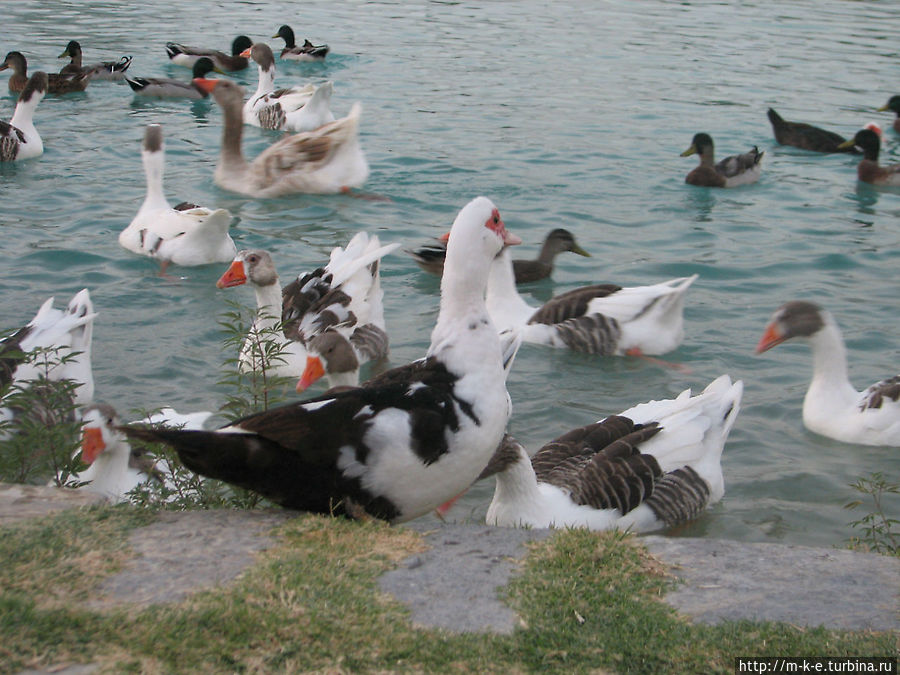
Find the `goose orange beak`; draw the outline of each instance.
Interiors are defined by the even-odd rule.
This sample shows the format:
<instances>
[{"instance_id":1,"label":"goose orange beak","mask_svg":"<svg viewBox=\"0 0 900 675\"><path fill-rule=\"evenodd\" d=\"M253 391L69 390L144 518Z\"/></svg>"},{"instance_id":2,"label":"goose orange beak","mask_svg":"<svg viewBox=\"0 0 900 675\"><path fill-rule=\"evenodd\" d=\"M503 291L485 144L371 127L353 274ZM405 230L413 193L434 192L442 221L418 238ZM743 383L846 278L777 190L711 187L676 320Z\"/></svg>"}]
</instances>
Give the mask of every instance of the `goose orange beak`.
<instances>
[{"instance_id":1,"label":"goose orange beak","mask_svg":"<svg viewBox=\"0 0 900 675\"><path fill-rule=\"evenodd\" d=\"M320 358L313 356L307 356L306 366L296 387L298 393L304 391L316 381L326 374Z\"/></svg>"},{"instance_id":2,"label":"goose orange beak","mask_svg":"<svg viewBox=\"0 0 900 675\"><path fill-rule=\"evenodd\" d=\"M780 332L774 324L769 324L765 330L755 349L755 354L760 354L785 341L785 337Z\"/></svg>"},{"instance_id":3,"label":"goose orange beak","mask_svg":"<svg viewBox=\"0 0 900 675\"><path fill-rule=\"evenodd\" d=\"M85 463L92 464L106 447L102 437L102 431L98 428L84 428L82 436L82 458Z\"/></svg>"},{"instance_id":4,"label":"goose orange beak","mask_svg":"<svg viewBox=\"0 0 900 675\"><path fill-rule=\"evenodd\" d=\"M239 260L235 260L224 274L216 281L216 288L228 288L244 284L247 280L245 271L243 261Z\"/></svg>"}]
</instances>

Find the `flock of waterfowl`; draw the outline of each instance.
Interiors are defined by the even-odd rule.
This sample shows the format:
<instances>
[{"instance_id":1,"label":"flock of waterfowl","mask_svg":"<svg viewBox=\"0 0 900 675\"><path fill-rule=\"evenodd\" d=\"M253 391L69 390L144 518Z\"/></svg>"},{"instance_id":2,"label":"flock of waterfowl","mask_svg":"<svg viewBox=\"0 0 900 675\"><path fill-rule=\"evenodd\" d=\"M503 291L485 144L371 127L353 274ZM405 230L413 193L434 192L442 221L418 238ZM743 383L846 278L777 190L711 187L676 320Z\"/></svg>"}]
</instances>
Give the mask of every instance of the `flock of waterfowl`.
<instances>
[{"instance_id":1,"label":"flock of waterfowl","mask_svg":"<svg viewBox=\"0 0 900 675\"><path fill-rule=\"evenodd\" d=\"M160 124L146 126L142 147L147 197L118 240L124 249L159 260L162 266L229 264L216 285L222 289L247 284L255 291L258 314L238 358L242 369L260 368L254 346L261 335L275 334L282 357L276 372L296 378L298 392L325 376L331 387L325 394L253 414L219 429L204 429L207 412L186 418L169 409L152 425L121 425L113 408L93 402L94 385L90 365L93 309L87 289L77 294L63 311L47 300L30 323L5 341L1 355L5 383L30 381L36 373L15 354L40 347L58 347L78 352L49 375L78 383L74 404L83 407L85 486L115 499L158 472L131 450L127 438L170 444L191 471L252 490L287 508L405 521L448 506L478 479L497 476L487 522L507 526L660 529L690 520L725 494L720 455L740 410L743 385L722 374L696 395L688 389L674 399L645 402L559 437L531 455L505 431L513 410L505 382L522 341L600 355L661 356L683 343L683 304L696 275L638 287L599 284L570 290L535 308L526 303L515 286L548 277L559 252L590 256L564 228L549 232L537 260L512 260L511 248L522 240L506 228L495 203L478 196L460 209L446 237L409 253L423 269L441 275L440 309L428 350L422 359L385 371L360 384L360 368L389 354L379 269L382 258L399 247L360 231L317 269L297 275L283 287L271 255L266 250L237 250L229 234L230 212L187 203L171 206L163 191L164 139ZM83 67L81 46L72 40L60 56L72 59L58 74L32 73L20 52L9 52L0 69L12 68L9 90L21 92L11 124L0 123L0 160L17 161L39 156L44 149L33 118L44 94L83 90L94 79L126 79L136 96L214 98L223 111L222 145L214 182L224 189L259 199L295 193L338 193L362 186L370 171L358 137L360 105L338 120L331 112L332 83L275 89L275 55L268 45L238 35L228 53L167 42L164 50L172 63L192 68L192 80L129 77L130 57ZM813 350L813 379L803 404L803 422L811 431L849 443L900 446L900 375L858 392L849 382L845 349L835 318L812 302L794 301L778 309L756 348L759 353L792 338L807 339ZM850 140L804 123L789 122L768 110L776 141L816 152L863 152L858 179L882 185L900 185L900 166L878 166L879 132L867 127ZM700 164L687 175L687 184L731 188L758 180L763 153L756 149L715 162L712 137L699 132L683 155L699 154ZM244 124L290 132L250 162L243 156L241 141ZM285 42L279 59L325 59L328 45L297 44L291 27L282 26L274 36ZM258 88L249 98L232 80L207 75L242 70L252 61L258 66ZM899 114L893 128L900 133L900 95L883 107ZM6 406L0 412L9 421L24 413Z\"/></svg>"}]
</instances>

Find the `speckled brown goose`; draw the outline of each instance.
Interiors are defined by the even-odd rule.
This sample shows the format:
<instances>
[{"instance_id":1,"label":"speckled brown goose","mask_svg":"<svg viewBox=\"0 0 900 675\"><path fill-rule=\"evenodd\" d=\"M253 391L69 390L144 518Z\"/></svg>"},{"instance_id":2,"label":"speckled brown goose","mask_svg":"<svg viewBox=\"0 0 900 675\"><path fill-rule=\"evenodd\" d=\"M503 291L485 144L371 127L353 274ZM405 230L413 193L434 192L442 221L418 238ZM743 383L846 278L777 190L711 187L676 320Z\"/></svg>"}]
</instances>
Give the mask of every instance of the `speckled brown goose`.
<instances>
[{"instance_id":1,"label":"speckled brown goose","mask_svg":"<svg viewBox=\"0 0 900 675\"><path fill-rule=\"evenodd\" d=\"M496 473L497 485L486 519L489 525L544 527L583 527L596 530L618 528L641 532L671 527L697 517L708 505L720 500L725 490L720 460L722 450L740 409L743 385L724 375L712 382L701 394L692 397L688 389L675 399L645 403L587 426L572 430L543 446L530 460L524 448L507 435L481 477Z\"/></svg>"}]
</instances>

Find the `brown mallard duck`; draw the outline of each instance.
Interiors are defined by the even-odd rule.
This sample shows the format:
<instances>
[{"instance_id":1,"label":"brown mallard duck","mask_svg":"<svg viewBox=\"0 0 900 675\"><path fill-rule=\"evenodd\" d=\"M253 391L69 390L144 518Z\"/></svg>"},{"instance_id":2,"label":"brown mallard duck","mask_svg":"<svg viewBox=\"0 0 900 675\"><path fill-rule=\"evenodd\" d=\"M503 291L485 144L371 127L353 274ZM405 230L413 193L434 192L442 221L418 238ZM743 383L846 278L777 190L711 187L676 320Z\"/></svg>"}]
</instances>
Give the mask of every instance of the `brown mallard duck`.
<instances>
[{"instance_id":1,"label":"brown mallard duck","mask_svg":"<svg viewBox=\"0 0 900 675\"><path fill-rule=\"evenodd\" d=\"M900 186L900 164L881 166L878 162L880 147L880 139L878 133L869 128L864 128L857 132L853 139L846 141L843 145L848 147L852 145L860 149L864 156L857 166L858 180L876 185Z\"/></svg>"},{"instance_id":2,"label":"brown mallard duck","mask_svg":"<svg viewBox=\"0 0 900 675\"><path fill-rule=\"evenodd\" d=\"M698 154L700 158L700 164L686 176L685 182L693 185L711 187L734 187L755 182L759 179L761 171L760 163L764 153L755 146L747 153L727 157L715 164L714 153L714 144L712 139L707 133L698 133L694 137L689 148L681 153L681 157Z\"/></svg>"},{"instance_id":3,"label":"brown mallard duck","mask_svg":"<svg viewBox=\"0 0 900 675\"><path fill-rule=\"evenodd\" d=\"M280 38L284 40L286 46L281 50L280 57L283 59L303 61L318 61L324 59L329 51L329 47L327 44L317 45L312 44L307 38L302 46L297 46L295 40L295 35L291 27L283 24L272 38Z\"/></svg>"},{"instance_id":4,"label":"brown mallard duck","mask_svg":"<svg viewBox=\"0 0 900 675\"><path fill-rule=\"evenodd\" d=\"M239 35L232 41L231 55L213 49L192 47L173 42L167 42L166 51L169 58L172 63L192 68L198 59L205 57L210 59L220 71L231 72L245 69L249 64L248 58L241 56L241 52L251 47L253 43L249 36Z\"/></svg>"},{"instance_id":5,"label":"brown mallard duck","mask_svg":"<svg viewBox=\"0 0 900 675\"><path fill-rule=\"evenodd\" d=\"M14 72L9 78L8 85L10 91L19 93L24 90L28 81L27 70L27 62L23 54L17 51L12 51L7 54L4 60L0 65L0 71L12 68ZM48 78L48 93L61 94L82 91L86 88L89 82L89 78L83 74L79 75L71 74L57 74L49 73Z\"/></svg>"},{"instance_id":6,"label":"brown mallard duck","mask_svg":"<svg viewBox=\"0 0 900 675\"><path fill-rule=\"evenodd\" d=\"M526 283L541 280L549 277L552 273L556 256L563 252L572 252L582 256L591 257L589 253L579 246L571 232L562 228L556 228L546 236L540 252L536 259L513 259L513 267L516 284ZM422 269L432 274L441 275L446 254L446 242L437 239L433 244L427 244L415 250L407 251Z\"/></svg>"},{"instance_id":7,"label":"brown mallard duck","mask_svg":"<svg viewBox=\"0 0 900 675\"><path fill-rule=\"evenodd\" d=\"M769 108L767 113L776 141L782 145L788 145L811 151L827 153L840 152L856 152L854 147L843 148L839 147L848 139L838 134L803 122L785 121L774 109Z\"/></svg>"},{"instance_id":8,"label":"brown mallard duck","mask_svg":"<svg viewBox=\"0 0 900 675\"><path fill-rule=\"evenodd\" d=\"M60 71L60 75L70 75L75 76L85 74L89 79L106 80L122 80L132 61L132 56L123 56L117 61L104 61L84 67L82 63L83 55L79 41L71 40L58 58L70 58L70 63L66 64Z\"/></svg>"}]
</instances>

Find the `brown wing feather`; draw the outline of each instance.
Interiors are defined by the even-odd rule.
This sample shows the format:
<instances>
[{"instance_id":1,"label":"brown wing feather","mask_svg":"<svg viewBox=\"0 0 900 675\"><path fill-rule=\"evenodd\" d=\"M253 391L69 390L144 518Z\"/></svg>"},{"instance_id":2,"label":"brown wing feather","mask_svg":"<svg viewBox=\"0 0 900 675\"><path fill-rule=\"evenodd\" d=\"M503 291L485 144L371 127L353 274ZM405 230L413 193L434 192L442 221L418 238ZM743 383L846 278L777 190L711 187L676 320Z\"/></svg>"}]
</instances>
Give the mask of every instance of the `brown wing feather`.
<instances>
[{"instance_id":1,"label":"brown wing feather","mask_svg":"<svg viewBox=\"0 0 900 675\"><path fill-rule=\"evenodd\" d=\"M900 374L891 378L886 379L867 388L865 392L864 401L860 406L860 410L881 408L886 398L895 401L900 400Z\"/></svg>"},{"instance_id":2,"label":"brown wing feather","mask_svg":"<svg viewBox=\"0 0 900 675\"><path fill-rule=\"evenodd\" d=\"M609 296L623 288L613 284L598 284L579 288L554 297L535 312L529 320L529 323L554 324L584 315L591 300L596 298Z\"/></svg>"},{"instance_id":3,"label":"brown wing feather","mask_svg":"<svg viewBox=\"0 0 900 675\"><path fill-rule=\"evenodd\" d=\"M612 416L601 422L573 430L544 446L531 461L538 480L568 490L573 502L599 509L615 508L624 514L636 507L652 493L654 483L663 473L654 457L640 453L638 446L661 430L657 424L635 425L630 419L618 416Z\"/></svg>"}]
</instances>

